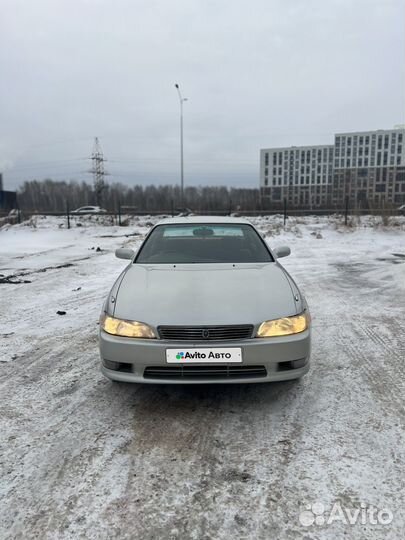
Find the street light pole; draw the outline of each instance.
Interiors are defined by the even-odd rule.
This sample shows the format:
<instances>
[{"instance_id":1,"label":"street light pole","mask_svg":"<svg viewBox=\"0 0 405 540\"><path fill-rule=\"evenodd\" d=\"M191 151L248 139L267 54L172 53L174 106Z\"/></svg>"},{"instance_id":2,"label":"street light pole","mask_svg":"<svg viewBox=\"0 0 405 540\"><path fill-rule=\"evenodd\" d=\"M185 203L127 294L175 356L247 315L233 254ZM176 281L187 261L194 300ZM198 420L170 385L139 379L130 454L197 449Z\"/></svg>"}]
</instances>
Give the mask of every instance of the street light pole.
<instances>
[{"instance_id":1,"label":"street light pole","mask_svg":"<svg viewBox=\"0 0 405 540\"><path fill-rule=\"evenodd\" d=\"M188 98L183 98L178 84L176 82L175 87L178 93L180 106L180 155L181 181L180 191L181 199L181 206L183 210L184 204L184 168L183 145L183 104Z\"/></svg>"}]
</instances>

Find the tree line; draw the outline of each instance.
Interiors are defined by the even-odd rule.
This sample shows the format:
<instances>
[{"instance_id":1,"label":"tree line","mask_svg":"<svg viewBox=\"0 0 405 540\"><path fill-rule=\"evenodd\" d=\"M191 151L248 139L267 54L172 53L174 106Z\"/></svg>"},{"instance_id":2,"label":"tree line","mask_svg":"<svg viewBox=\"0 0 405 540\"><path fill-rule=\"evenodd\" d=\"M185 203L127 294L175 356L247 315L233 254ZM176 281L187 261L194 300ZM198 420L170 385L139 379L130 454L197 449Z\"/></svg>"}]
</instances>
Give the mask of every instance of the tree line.
<instances>
[{"instance_id":1,"label":"tree line","mask_svg":"<svg viewBox=\"0 0 405 540\"><path fill-rule=\"evenodd\" d=\"M141 212L169 212L181 207L188 208L196 212L210 212L232 210L254 211L260 209L260 194L259 189L238 188L229 188L225 186L194 186L186 187L184 191L184 201L182 205L179 186L165 185L130 186L119 183L106 184L101 195L95 191L92 185L86 182L68 181L55 181L51 179L26 181L18 191L18 202L21 210L36 212L65 212L67 207L71 210L83 206L99 204L108 211L117 213L119 206L124 213L125 208Z\"/></svg>"}]
</instances>

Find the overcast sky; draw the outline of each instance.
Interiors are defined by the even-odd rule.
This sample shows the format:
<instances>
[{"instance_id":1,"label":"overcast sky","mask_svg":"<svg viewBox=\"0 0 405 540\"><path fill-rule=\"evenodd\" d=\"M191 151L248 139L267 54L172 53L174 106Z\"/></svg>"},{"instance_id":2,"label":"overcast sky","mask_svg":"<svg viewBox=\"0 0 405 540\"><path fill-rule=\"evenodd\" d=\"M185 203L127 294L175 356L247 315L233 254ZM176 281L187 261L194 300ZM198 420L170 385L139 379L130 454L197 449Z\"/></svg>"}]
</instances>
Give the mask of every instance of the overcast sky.
<instances>
[{"instance_id":1,"label":"overcast sky","mask_svg":"<svg viewBox=\"0 0 405 540\"><path fill-rule=\"evenodd\" d=\"M332 143L334 132L388 128L405 122L405 0L165 0L0 0L0 165L7 189L13 189L26 179L41 178L92 180L87 171L95 135L99 137L105 154L111 181L164 184L179 182L179 104L174 84L178 82L187 101L184 106L185 183L258 187L259 148L273 146Z\"/></svg>"}]
</instances>

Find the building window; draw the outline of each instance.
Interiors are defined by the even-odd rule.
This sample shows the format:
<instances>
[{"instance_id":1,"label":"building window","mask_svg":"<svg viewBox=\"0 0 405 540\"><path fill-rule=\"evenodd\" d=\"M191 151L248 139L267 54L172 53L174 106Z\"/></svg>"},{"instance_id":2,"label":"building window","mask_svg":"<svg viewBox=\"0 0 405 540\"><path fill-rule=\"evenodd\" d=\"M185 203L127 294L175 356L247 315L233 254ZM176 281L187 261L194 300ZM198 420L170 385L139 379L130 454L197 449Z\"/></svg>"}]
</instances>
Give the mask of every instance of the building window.
<instances>
[{"instance_id":1,"label":"building window","mask_svg":"<svg viewBox=\"0 0 405 540\"><path fill-rule=\"evenodd\" d=\"M397 149L397 153L400 154L402 153L402 146L400 145L398 145Z\"/></svg>"},{"instance_id":2,"label":"building window","mask_svg":"<svg viewBox=\"0 0 405 540\"><path fill-rule=\"evenodd\" d=\"M402 137L403 137L402 133L399 133L398 136L398 143L402 143Z\"/></svg>"},{"instance_id":3,"label":"building window","mask_svg":"<svg viewBox=\"0 0 405 540\"><path fill-rule=\"evenodd\" d=\"M269 154L267 153L265 153L265 165L268 166L269 162Z\"/></svg>"},{"instance_id":4,"label":"building window","mask_svg":"<svg viewBox=\"0 0 405 540\"><path fill-rule=\"evenodd\" d=\"M382 138L381 134L378 138L378 150L381 150L382 148Z\"/></svg>"}]
</instances>

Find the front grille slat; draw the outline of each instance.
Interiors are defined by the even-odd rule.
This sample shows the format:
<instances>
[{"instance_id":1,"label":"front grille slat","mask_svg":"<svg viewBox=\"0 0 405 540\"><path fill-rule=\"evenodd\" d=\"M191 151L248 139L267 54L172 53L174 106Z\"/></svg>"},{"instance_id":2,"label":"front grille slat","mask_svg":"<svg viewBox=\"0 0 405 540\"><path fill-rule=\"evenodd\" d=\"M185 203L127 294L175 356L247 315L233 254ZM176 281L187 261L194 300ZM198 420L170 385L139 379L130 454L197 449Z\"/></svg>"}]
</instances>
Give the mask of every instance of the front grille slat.
<instances>
[{"instance_id":1,"label":"front grille slat","mask_svg":"<svg viewBox=\"0 0 405 540\"><path fill-rule=\"evenodd\" d=\"M196 326L192 327L180 326L159 326L158 330L160 338L165 340L188 341L225 341L245 339L249 339L252 337L253 329L253 325L230 325L228 326Z\"/></svg>"},{"instance_id":2,"label":"front grille slat","mask_svg":"<svg viewBox=\"0 0 405 540\"><path fill-rule=\"evenodd\" d=\"M164 366L154 366L146 367L144 371L144 378L151 379L169 379L173 378L181 380L188 379L192 380L205 379L243 379L264 377L268 374L265 366L255 366L251 365L241 366L229 366L223 365L201 366L183 365L174 367Z\"/></svg>"}]
</instances>

